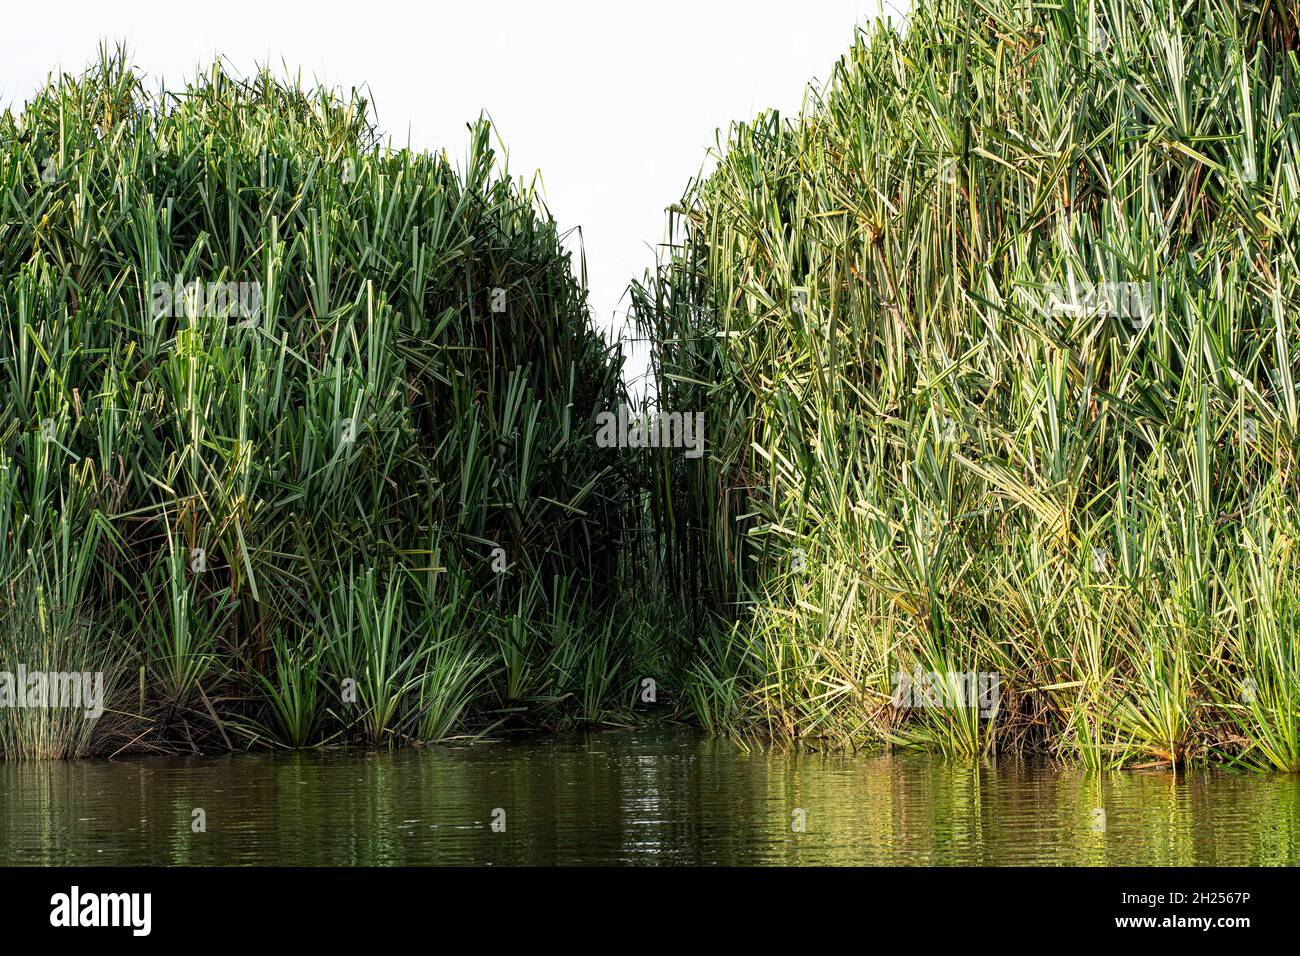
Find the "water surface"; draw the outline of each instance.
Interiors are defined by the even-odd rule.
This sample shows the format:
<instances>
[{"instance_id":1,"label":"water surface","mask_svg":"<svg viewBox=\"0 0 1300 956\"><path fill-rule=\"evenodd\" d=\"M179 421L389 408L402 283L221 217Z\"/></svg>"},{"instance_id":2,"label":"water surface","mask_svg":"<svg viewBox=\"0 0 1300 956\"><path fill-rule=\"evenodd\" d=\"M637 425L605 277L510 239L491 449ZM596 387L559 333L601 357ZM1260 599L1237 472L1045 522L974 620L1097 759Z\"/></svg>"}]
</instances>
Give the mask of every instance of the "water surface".
<instances>
[{"instance_id":1,"label":"water surface","mask_svg":"<svg viewBox=\"0 0 1300 956\"><path fill-rule=\"evenodd\" d=\"M1300 781L1295 777L1212 772L1087 774L1014 761L971 765L923 755L835 755L741 750L731 743L686 733L650 730L377 753L350 752L0 765L0 860L8 864L49 865L183 864L290 865L518 864L875 865L1288 865L1300 862ZM192 832L195 807L206 811L206 832Z\"/></svg>"}]
</instances>

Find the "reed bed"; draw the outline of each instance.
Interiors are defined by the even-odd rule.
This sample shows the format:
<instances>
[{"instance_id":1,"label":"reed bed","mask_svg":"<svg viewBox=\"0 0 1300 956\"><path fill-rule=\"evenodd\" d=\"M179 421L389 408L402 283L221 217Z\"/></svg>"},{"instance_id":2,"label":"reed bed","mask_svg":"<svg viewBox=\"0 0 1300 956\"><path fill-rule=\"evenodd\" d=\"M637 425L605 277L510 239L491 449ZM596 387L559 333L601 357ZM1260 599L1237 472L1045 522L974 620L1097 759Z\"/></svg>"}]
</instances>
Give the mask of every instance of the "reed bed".
<instances>
[{"instance_id":1,"label":"reed bed","mask_svg":"<svg viewBox=\"0 0 1300 956\"><path fill-rule=\"evenodd\" d=\"M842 746L920 746L955 754L1040 753L1087 767L1179 766L1197 759L1300 772L1300 596L1296 378L1300 297L1300 111L1295 5L1149 0L917 0L904 32L879 23L863 31L795 119L767 113L720 135L716 168L670 210L668 252L633 292L635 317L653 340L660 406L705 412L710 445L704 465L661 458L653 514L663 573L697 596L698 637L685 695L706 727ZM896 706L898 674L999 674L1001 702L991 717L967 706Z\"/></svg>"},{"instance_id":2,"label":"reed bed","mask_svg":"<svg viewBox=\"0 0 1300 956\"><path fill-rule=\"evenodd\" d=\"M479 734L488 729L602 721L628 711L637 685L624 580L629 513L628 470L592 454L595 414L621 401L620 357L591 326L579 268L534 188L502 168L487 120L471 123L463 162L381 142L367 99L260 74L242 79L217 64L181 89L148 89L122 50L106 51L85 75L55 77L22 107L0 115L0 670L97 668L110 675L108 711L97 722L25 709L0 712L0 754L11 757L353 742L385 745Z\"/></svg>"}]
</instances>

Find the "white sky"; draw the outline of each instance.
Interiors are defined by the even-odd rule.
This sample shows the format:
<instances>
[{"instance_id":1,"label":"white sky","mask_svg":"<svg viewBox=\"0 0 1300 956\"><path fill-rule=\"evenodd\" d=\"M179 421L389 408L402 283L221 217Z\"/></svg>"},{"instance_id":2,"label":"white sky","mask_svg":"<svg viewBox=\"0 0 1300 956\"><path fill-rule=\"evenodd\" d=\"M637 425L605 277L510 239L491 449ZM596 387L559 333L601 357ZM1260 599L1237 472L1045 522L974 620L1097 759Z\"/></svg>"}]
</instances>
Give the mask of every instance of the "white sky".
<instances>
[{"instance_id":1,"label":"white sky","mask_svg":"<svg viewBox=\"0 0 1300 956\"><path fill-rule=\"evenodd\" d=\"M265 63L335 87L368 86L382 128L396 145L447 149L454 162L465 155L466 124L486 109L509 150L510 170L515 177L541 170L546 201L563 229L581 225L595 322L605 330L622 327L627 282L647 270L663 235L665 207L680 198L688 179L699 172L718 128L772 106L794 114L809 80L822 80L853 39L855 26L878 14L883 0L464 0L456 2L398 3L375 0L296 2L230 0L214 6L169 2L110 3L67 0L61 3L9 3L0 35L0 105L21 104L52 71L81 72L94 58L100 40L127 42L136 65L154 82L180 83L220 53L244 74ZM634 377L645 367L639 354L630 364ZM884 9L907 10L907 0L896 0Z\"/></svg>"}]
</instances>

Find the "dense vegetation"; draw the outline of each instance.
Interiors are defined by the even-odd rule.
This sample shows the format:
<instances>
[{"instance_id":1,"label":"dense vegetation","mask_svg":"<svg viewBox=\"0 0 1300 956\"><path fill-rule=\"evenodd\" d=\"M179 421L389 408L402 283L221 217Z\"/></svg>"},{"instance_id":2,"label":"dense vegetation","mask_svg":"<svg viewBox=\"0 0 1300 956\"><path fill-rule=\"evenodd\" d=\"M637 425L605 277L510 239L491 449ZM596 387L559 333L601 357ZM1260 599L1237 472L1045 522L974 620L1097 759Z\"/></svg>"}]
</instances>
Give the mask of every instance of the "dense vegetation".
<instances>
[{"instance_id":1,"label":"dense vegetation","mask_svg":"<svg viewBox=\"0 0 1300 956\"><path fill-rule=\"evenodd\" d=\"M903 30L871 25L793 120L770 113L728 129L713 171L670 210L670 252L632 293L634 317L655 342L658 411L704 418L706 458L654 443L630 452L593 439L626 400L618 353L593 330L573 261L539 197L498 167L486 122L473 125L465 163L381 144L364 99L213 69L179 92L148 93L119 52L78 78L60 77L0 125L0 666L105 672L109 712L95 722L61 709L0 709L0 753L12 757L160 749L434 741L503 728L611 722L642 702L646 674L709 730L836 746L923 746L961 755L1031 751L1093 768L1221 761L1300 771L1300 405L1297 401L1300 209L1299 36L1293 5L1144 1L920 0ZM997 674L997 701L955 698Z\"/></svg>"},{"instance_id":2,"label":"dense vegetation","mask_svg":"<svg viewBox=\"0 0 1300 956\"><path fill-rule=\"evenodd\" d=\"M706 468L675 460L664 465L657 528L670 573L699 598L699 619L719 622L702 640L686 693L705 725L850 746L895 743L968 754L1033 750L1092 767L1218 759L1300 771L1300 485L1296 375L1300 346L1300 94L1295 5L1155 0L919 0L904 29L867 29L794 121L771 114L729 128L714 173L693 184L671 215L672 251L634 295L640 323L656 339L659 400L665 408L705 411L710 452ZM992 720L973 707L896 707L897 673L999 673L1001 701Z\"/></svg>"},{"instance_id":3,"label":"dense vegetation","mask_svg":"<svg viewBox=\"0 0 1300 956\"><path fill-rule=\"evenodd\" d=\"M108 712L96 722L71 709L0 709L0 752L11 757L344 741L421 742L487 726L594 721L631 707L635 683L619 586L628 494L616 459L593 455L594 415L621 400L620 359L589 325L585 294L553 221L532 190L497 167L486 121L472 125L465 163L379 143L365 99L283 83L264 73L243 81L216 66L182 90L150 92L118 51L80 77L56 77L21 109L0 116L0 670L104 671Z\"/></svg>"}]
</instances>

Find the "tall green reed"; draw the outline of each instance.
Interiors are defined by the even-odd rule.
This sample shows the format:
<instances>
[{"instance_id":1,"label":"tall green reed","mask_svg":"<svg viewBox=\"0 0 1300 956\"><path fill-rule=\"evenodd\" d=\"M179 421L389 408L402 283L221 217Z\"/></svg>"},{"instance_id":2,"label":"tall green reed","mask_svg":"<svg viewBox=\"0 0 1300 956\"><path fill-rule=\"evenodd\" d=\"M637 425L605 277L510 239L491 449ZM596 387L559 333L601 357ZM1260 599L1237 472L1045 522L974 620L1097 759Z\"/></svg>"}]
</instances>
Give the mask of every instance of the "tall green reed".
<instances>
[{"instance_id":1,"label":"tall green reed","mask_svg":"<svg viewBox=\"0 0 1300 956\"><path fill-rule=\"evenodd\" d=\"M795 118L768 113L730 127L718 143L716 168L670 209L667 253L631 294L642 333L658 342L653 358L661 408L705 411L711 447L705 468L665 464L651 494L660 573L697 593L706 613L722 614L731 654L698 647L697 686L736 687L745 709L726 722L786 739L825 738L847 745L913 742L965 754L1020 748L1095 766L1237 758L1294 769L1289 614L1296 569L1276 540L1290 542L1296 526L1296 327L1285 319L1300 301L1295 254L1300 166L1293 11L1217 2L1180 7L1156 1L1072 0L1046 7L1005 0L921 0L903 32L881 23L865 29ZM972 720L969 710L891 707L890 680L915 669L1001 674L1003 702L994 718ZM1248 671L1260 692L1244 703L1238 687Z\"/></svg>"},{"instance_id":2,"label":"tall green reed","mask_svg":"<svg viewBox=\"0 0 1300 956\"><path fill-rule=\"evenodd\" d=\"M95 634L115 634L110 663L140 686L120 732L138 748L183 749L356 740L377 744L436 739L497 724L502 696L524 724L553 720L555 708L533 708L520 674L548 682L541 644L498 645L498 624L512 610L538 617L517 625L531 633L547 615L551 580L581 575L584 599L604 605L619 600L632 477L591 454L594 416L622 400L619 353L591 326L579 265L533 183L513 178L499 158L487 120L471 123L462 160L386 143L365 97L285 81L266 71L240 78L218 63L182 88L149 90L122 50L106 50L83 76L58 75L20 107L0 114L0 531L5 586L15 586L24 560L32 573L58 578L50 548L60 535L94 555L61 604ZM72 750L118 748L109 736ZM494 568L494 548L509 557L505 574ZM622 690L599 682L609 707ZM344 702L343 681L359 695Z\"/></svg>"}]
</instances>

